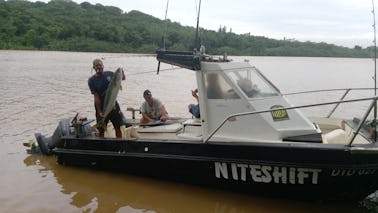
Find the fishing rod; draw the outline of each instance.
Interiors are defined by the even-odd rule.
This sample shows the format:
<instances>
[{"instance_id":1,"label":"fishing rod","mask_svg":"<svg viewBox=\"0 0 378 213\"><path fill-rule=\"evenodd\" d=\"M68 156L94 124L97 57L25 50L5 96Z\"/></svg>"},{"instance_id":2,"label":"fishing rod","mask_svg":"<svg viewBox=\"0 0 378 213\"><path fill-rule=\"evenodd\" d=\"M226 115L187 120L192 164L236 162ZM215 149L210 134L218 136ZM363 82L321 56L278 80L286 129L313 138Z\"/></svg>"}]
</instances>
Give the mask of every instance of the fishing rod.
<instances>
[{"instance_id":1,"label":"fishing rod","mask_svg":"<svg viewBox=\"0 0 378 213\"><path fill-rule=\"evenodd\" d=\"M376 22L375 7L374 0L372 0L372 8L373 22L374 38L373 43L374 41L374 96L377 96L377 57L377 50L376 31ZM377 136L376 134L377 130L376 125L377 127L377 104L375 101L374 108L374 141L377 141Z\"/></svg>"},{"instance_id":2,"label":"fishing rod","mask_svg":"<svg viewBox=\"0 0 378 213\"><path fill-rule=\"evenodd\" d=\"M151 71L147 71L135 73L127 73L127 76L141 75L144 74L153 73L157 71L155 70ZM161 69L160 71L164 72L167 71L171 71L173 70L184 69L180 67L175 67L173 68ZM90 68L91 74L93 74L94 70L93 68Z\"/></svg>"},{"instance_id":3,"label":"fishing rod","mask_svg":"<svg viewBox=\"0 0 378 213\"><path fill-rule=\"evenodd\" d=\"M126 75L128 76L140 75L144 74L153 73L157 71L155 70L151 71L147 71L135 73L130 73ZM184 69L180 67L176 67L174 68L160 69L161 72L176 70L181 69Z\"/></svg>"}]
</instances>

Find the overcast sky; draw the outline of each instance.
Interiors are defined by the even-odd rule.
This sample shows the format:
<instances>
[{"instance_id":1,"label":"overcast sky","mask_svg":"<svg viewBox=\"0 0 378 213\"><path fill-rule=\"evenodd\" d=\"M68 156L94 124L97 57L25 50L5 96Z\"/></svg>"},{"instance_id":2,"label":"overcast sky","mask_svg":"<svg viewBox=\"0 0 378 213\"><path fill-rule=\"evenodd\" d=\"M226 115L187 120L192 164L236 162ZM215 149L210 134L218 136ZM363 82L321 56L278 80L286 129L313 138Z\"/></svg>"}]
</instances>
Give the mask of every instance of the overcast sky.
<instances>
[{"instance_id":1,"label":"overcast sky","mask_svg":"<svg viewBox=\"0 0 378 213\"><path fill-rule=\"evenodd\" d=\"M277 39L292 38L302 41L313 41L318 42L323 41L340 45L352 47L355 45L368 46L372 45L373 37L373 17L371 12L372 8L372 4L371 0L202 0L200 26L207 29L217 30L220 25L232 28L232 31L239 34L249 32L253 35L259 35ZM92 4L97 3L119 7L124 11L137 10L150 14L161 19L164 19L166 4L167 0L86 0ZM169 0L168 18L184 25L195 26L196 18L196 4L200 0ZM78 3L85 2L80 0L73 0Z\"/></svg>"}]
</instances>

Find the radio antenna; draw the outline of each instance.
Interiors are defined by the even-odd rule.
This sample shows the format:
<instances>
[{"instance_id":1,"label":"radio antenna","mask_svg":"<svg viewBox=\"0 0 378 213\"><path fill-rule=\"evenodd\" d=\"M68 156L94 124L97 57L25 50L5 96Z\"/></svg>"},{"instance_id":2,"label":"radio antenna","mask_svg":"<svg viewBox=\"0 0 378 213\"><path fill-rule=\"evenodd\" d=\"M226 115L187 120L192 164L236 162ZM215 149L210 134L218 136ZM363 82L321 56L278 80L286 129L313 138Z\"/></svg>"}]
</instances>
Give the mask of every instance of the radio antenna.
<instances>
[{"instance_id":1,"label":"radio antenna","mask_svg":"<svg viewBox=\"0 0 378 213\"><path fill-rule=\"evenodd\" d=\"M165 40L167 29L167 15L169 3L169 0L167 0L166 8L165 13L165 18L163 30L163 36L162 38L163 42L163 46L164 50L166 49L166 45Z\"/></svg>"},{"instance_id":2,"label":"radio antenna","mask_svg":"<svg viewBox=\"0 0 378 213\"><path fill-rule=\"evenodd\" d=\"M195 47L197 50L198 52L200 48L199 33L199 22L200 14L201 4L201 0L199 0L198 12L197 17L197 21L196 30L195 43L196 41Z\"/></svg>"},{"instance_id":3,"label":"radio antenna","mask_svg":"<svg viewBox=\"0 0 378 213\"><path fill-rule=\"evenodd\" d=\"M374 96L377 96L377 49L376 30L376 22L375 7L374 0L372 0L372 7L373 21L374 39L373 41L374 45ZM373 120L374 128L374 141L378 140L377 139L376 130L378 129L376 128L377 122L377 104L375 100L374 109L374 122Z\"/></svg>"},{"instance_id":4,"label":"radio antenna","mask_svg":"<svg viewBox=\"0 0 378 213\"><path fill-rule=\"evenodd\" d=\"M169 0L167 0L166 8L165 13L165 17L163 29L163 34L162 38L163 46L163 50L166 50L166 44L165 40L167 29L167 11L168 13ZM157 74L158 76L160 69L160 61L158 63Z\"/></svg>"}]
</instances>

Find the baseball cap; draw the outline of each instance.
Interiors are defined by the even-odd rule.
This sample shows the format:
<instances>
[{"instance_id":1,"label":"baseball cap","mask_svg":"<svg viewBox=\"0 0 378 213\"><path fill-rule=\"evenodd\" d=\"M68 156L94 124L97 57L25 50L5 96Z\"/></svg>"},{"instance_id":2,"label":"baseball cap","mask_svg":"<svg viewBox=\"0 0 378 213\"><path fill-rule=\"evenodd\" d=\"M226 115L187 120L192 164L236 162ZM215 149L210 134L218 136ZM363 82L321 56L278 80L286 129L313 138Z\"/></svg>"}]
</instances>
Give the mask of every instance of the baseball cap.
<instances>
[{"instance_id":1,"label":"baseball cap","mask_svg":"<svg viewBox=\"0 0 378 213\"><path fill-rule=\"evenodd\" d=\"M146 89L143 93L143 97L150 96L152 95L151 91L147 89L147 91Z\"/></svg>"}]
</instances>

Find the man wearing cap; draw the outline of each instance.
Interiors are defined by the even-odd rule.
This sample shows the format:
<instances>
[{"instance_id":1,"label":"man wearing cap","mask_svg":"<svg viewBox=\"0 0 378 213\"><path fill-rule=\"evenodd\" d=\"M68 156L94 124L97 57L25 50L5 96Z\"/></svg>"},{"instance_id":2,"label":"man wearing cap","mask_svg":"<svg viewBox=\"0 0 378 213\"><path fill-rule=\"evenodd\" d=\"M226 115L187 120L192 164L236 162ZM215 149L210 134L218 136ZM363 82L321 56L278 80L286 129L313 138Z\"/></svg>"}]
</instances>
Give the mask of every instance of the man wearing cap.
<instances>
[{"instance_id":1,"label":"man wearing cap","mask_svg":"<svg viewBox=\"0 0 378 213\"><path fill-rule=\"evenodd\" d=\"M105 97L106 92L113 75L113 72L109 71L104 71L104 66L102 60L96 58L93 62L93 69L97 72L88 79L88 85L92 94L94 95L94 102L96 113L96 118L98 122L104 118L103 105L104 105ZM123 114L120 109L118 102L116 101L115 107L109 114L105 119L105 124L111 121L115 129L117 139L122 137L122 133L119 127L125 123ZM104 137L104 133L105 129L102 127L96 127L99 131L98 137ZM122 69L122 80L126 80L125 79L124 71Z\"/></svg>"},{"instance_id":2,"label":"man wearing cap","mask_svg":"<svg viewBox=\"0 0 378 213\"><path fill-rule=\"evenodd\" d=\"M145 90L143 94L145 101L142 105L141 108L142 117L140 121L141 124L145 124L155 122L161 120L159 121L165 122L168 118L168 114L164 106L161 101L155 98L153 98L151 93L149 90Z\"/></svg>"}]
</instances>

